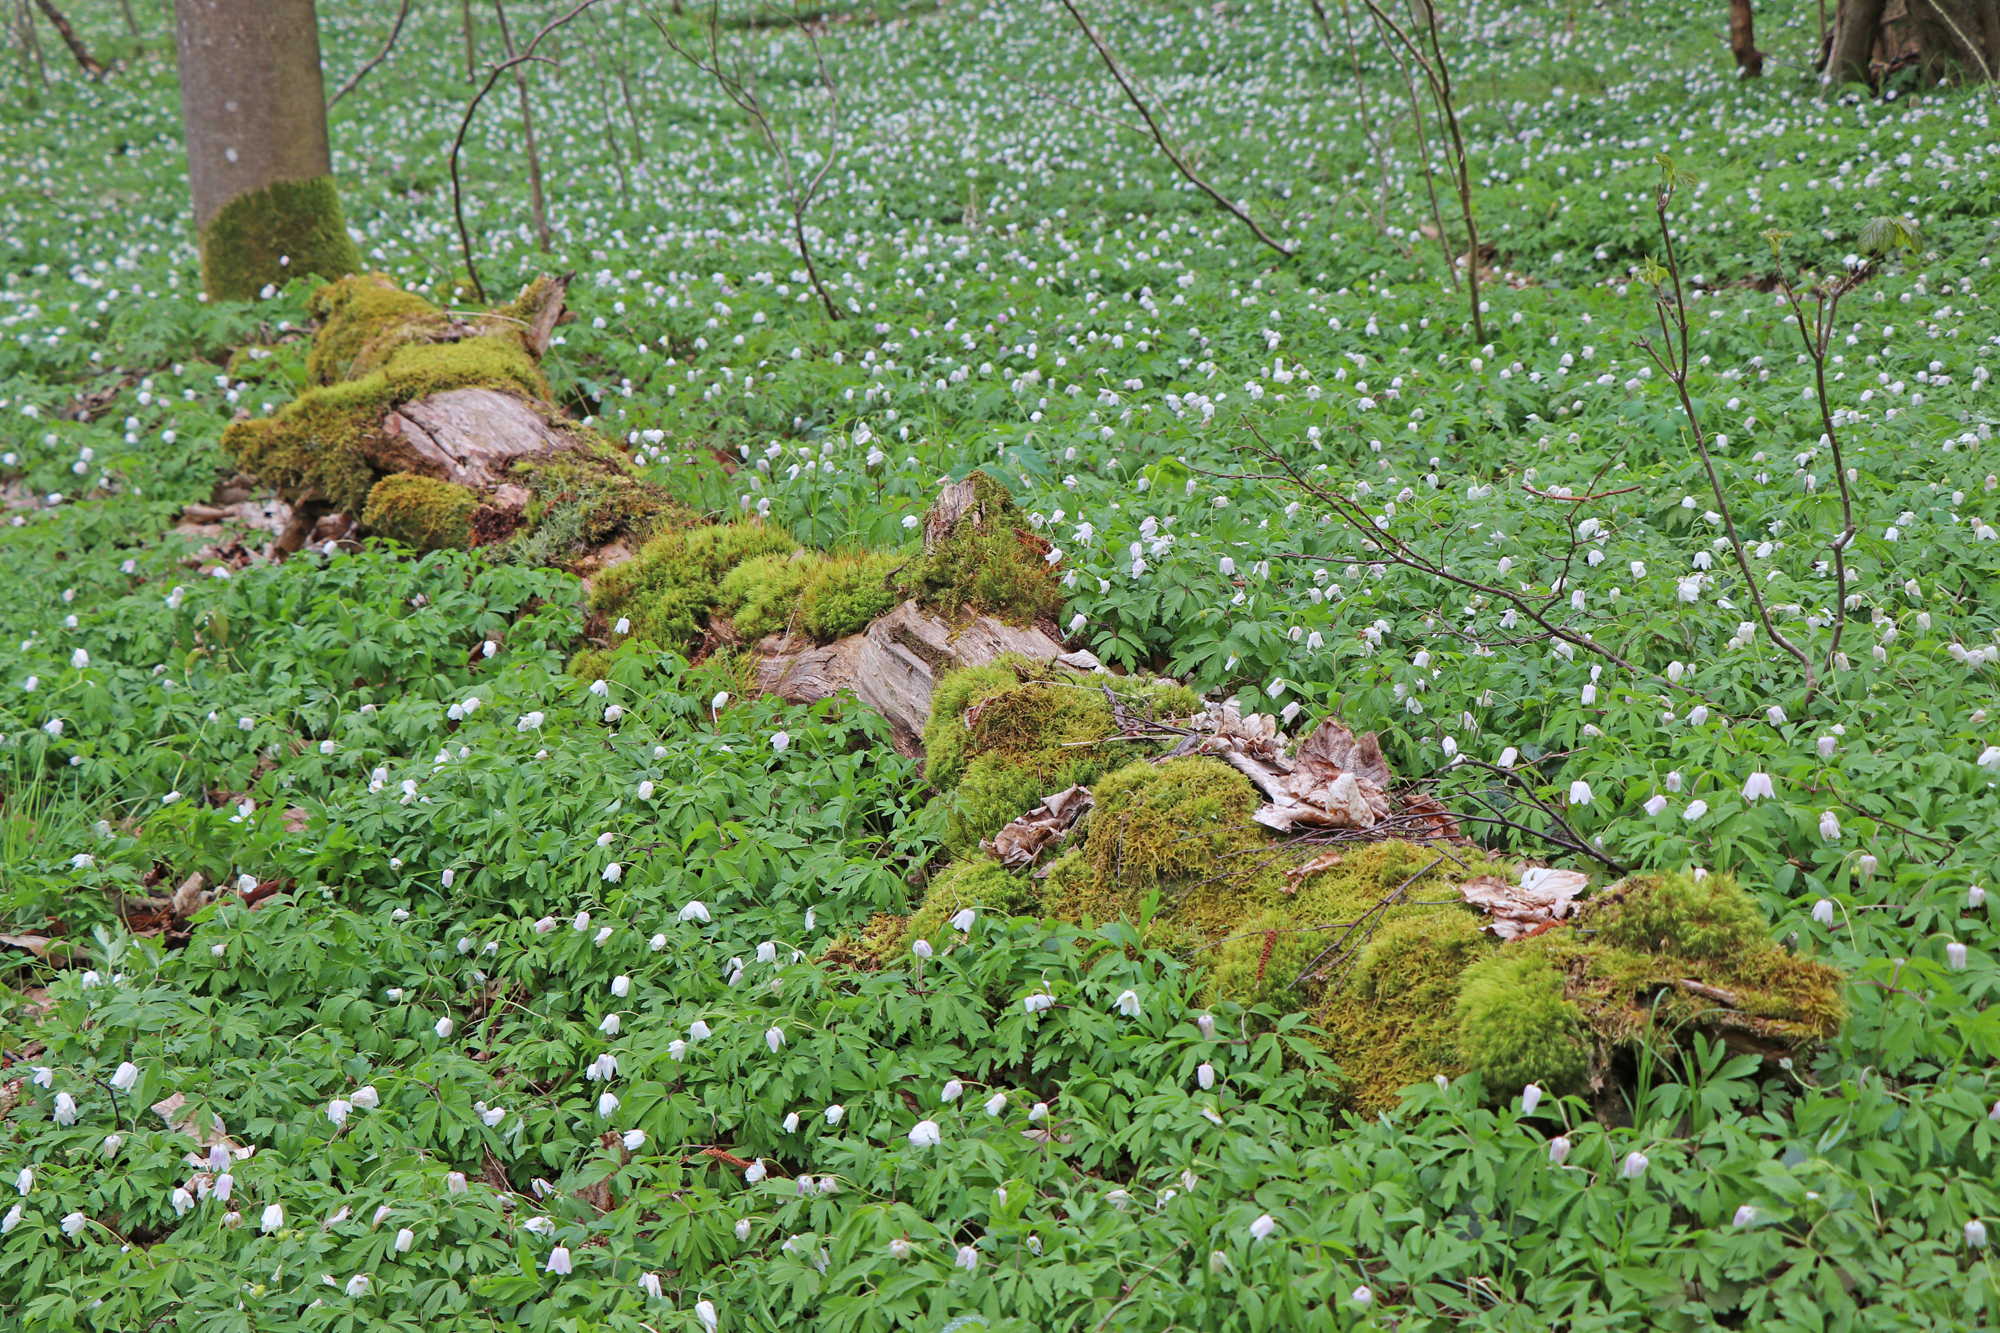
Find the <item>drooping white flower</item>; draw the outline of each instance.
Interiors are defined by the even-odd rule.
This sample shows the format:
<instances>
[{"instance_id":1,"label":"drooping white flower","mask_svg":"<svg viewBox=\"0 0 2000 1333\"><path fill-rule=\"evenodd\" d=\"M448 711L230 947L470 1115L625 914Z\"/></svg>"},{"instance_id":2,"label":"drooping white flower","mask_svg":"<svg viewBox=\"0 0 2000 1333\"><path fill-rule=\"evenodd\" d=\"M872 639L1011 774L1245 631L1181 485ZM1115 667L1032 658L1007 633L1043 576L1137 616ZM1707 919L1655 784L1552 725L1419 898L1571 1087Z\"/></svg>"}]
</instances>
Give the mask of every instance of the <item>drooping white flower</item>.
<instances>
[{"instance_id":1,"label":"drooping white flower","mask_svg":"<svg viewBox=\"0 0 2000 1333\"><path fill-rule=\"evenodd\" d=\"M1365 1285L1356 1287L1350 1296L1356 1306L1364 1310L1371 1306L1374 1298L1371 1289Z\"/></svg>"},{"instance_id":2,"label":"drooping white flower","mask_svg":"<svg viewBox=\"0 0 2000 1333\"><path fill-rule=\"evenodd\" d=\"M413 1246L415 1237L412 1228L401 1228L397 1233L394 1240L394 1251L398 1253L408 1253Z\"/></svg>"},{"instance_id":3,"label":"drooping white flower","mask_svg":"<svg viewBox=\"0 0 2000 1333\"><path fill-rule=\"evenodd\" d=\"M1249 1230L1253 1240L1260 1241L1267 1239L1277 1229L1277 1223L1270 1214L1266 1213L1260 1215L1251 1222Z\"/></svg>"},{"instance_id":4,"label":"drooping white flower","mask_svg":"<svg viewBox=\"0 0 2000 1333\"><path fill-rule=\"evenodd\" d=\"M449 1171L445 1177L447 1195L466 1195L469 1189L467 1176L463 1172Z\"/></svg>"},{"instance_id":5,"label":"drooping white flower","mask_svg":"<svg viewBox=\"0 0 2000 1333\"><path fill-rule=\"evenodd\" d=\"M1697 799L1689 804L1683 813L1683 819L1688 822L1697 822L1708 813L1709 807L1705 800Z\"/></svg>"},{"instance_id":6,"label":"drooping white flower","mask_svg":"<svg viewBox=\"0 0 2000 1333\"><path fill-rule=\"evenodd\" d=\"M1134 1018L1141 1016L1141 1002L1135 990L1128 989L1120 993L1115 1003L1118 1012L1127 1017Z\"/></svg>"},{"instance_id":7,"label":"drooping white flower","mask_svg":"<svg viewBox=\"0 0 2000 1333\"><path fill-rule=\"evenodd\" d=\"M352 1107L351 1103L342 1099L332 1099L326 1106L325 1113L330 1122L338 1129L345 1125Z\"/></svg>"},{"instance_id":8,"label":"drooping white flower","mask_svg":"<svg viewBox=\"0 0 2000 1333\"><path fill-rule=\"evenodd\" d=\"M1774 798L1774 789L1772 780L1768 774L1761 772L1753 772L1745 782L1742 794L1745 800L1753 802L1761 798Z\"/></svg>"},{"instance_id":9,"label":"drooping white flower","mask_svg":"<svg viewBox=\"0 0 2000 1333\"><path fill-rule=\"evenodd\" d=\"M1592 802L1593 796L1592 790L1588 782L1578 778L1571 783L1568 794L1568 800L1570 805L1586 805Z\"/></svg>"},{"instance_id":10,"label":"drooping white flower","mask_svg":"<svg viewBox=\"0 0 2000 1333\"><path fill-rule=\"evenodd\" d=\"M1031 1106L1028 1115L1031 1122L1037 1122L1043 1119L1048 1115L1050 1108L1048 1103L1038 1101Z\"/></svg>"},{"instance_id":11,"label":"drooping white flower","mask_svg":"<svg viewBox=\"0 0 2000 1333\"><path fill-rule=\"evenodd\" d=\"M835 1104L827 1107L823 1113L826 1123L831 1126L838 1126L845 1114L844 1105Z\"/></svg>"},{"instance_id":12,"label":"drooping white flower","mask_svg":"<svg viewBox=\"0 0 2000 1333\"><path fill-rule=\"evenodd\" d=\"M123 1141L122 1135L116 1134L110 1134L104 1139L101 1145L101 1151L105 1157L115 1157L122 1147Z\"/></svg>"},{"instance_id":13,"label":"drooping white flower","mask_svg":"<svg viewBox=\"0 0 2000 1333\"><path fill-rule=\"evenodd\" d=\"M1811 916L1813 921L1824 926L1832 927L1834 921L1835 911L1835 904L1829 899L1823 898L1816 901L1812 909Z\"/></svg>"},{"instance_id":14,"label":"drooping white flower","mask_svg":"<svg viewBox=\"0 0 2000 1333\"><path fill-rule=\"evenodd\" d=\"M1198 1065L1196 1072L1199 1087L1204 1090L1209 1090L1213 1088L1216 1080L1215 1070L1211 1064L1204 1062Z\"/></svg>"},{"instance_id":15,"label":"drooping white flower","mask_svg":"<svg viewBox=\"0 0 2000 1333\"><path fill-rule=\"evenodd\" d=\"M170 1194L170 1203L177 1217L182 1216L194 1206L195 1202L194 1197L183 1187L178 1187Z\"/></svg>"},{"instance_id":16,"label":"drooping white flower","mask_svg":"<svg viewBox=\"0 0 2000 1333\"><path fill-rule=\"evenodd\" d=\"M8 1234L19 1225L24 1213L24 1207L17 1203L0 1220L0 1235Z\"/></svg>"},{"instance_id":17,"label":"drooping white flower","mask_svg":"<svg viewBox=\"0 0 2000 1333\"><path fill-rule=\"evenodd\" d=\"M447 1016L438 1020L434 1027L437 1036L441 1039L450 1039L455 1029L455 1025L451 1017Z\"/></svg>"},{"instance_id":18,"label":"drooping white flower","mask_svg":"<svg viewBox=\"0 0 2000 1333\"><path fill-rule=\"evenodd\" d=\"M959 1247L954 1262L954 1267L963 1269L969 1272L976 1270L979 1259L978 1252L975 1247L967 1245Z\"/></svg>"},{"instance_id":19,"label":"drooping white flower","mask_svg":"<svg viewBox=\"0 0 2000 1333\"><path fill-rule=\"evenodd\" d=\"M1832 810L1825 810L1819 818L1819 831L1823 841L1831 842L1840 840L1842 829L1836 813Z\"/></svg>"},{"instance_id":20,"label":"drooping white flower","mask_svg":"<svg viewBox=\"0 0 2000 1333\"><path fill-rule=\"evenodd\" d=\"M1006 1093L996 1093L985 1103L984 1110L989 1117L997 1117L1003 1113L1007 1105L1008 1099Z\"/></svg>"},{"instance_id":21,"label":"drooping white flower","mask_svg":"<svg viewBox=\"0 0 2000 1333\"><path fill-rule=\"evenodd\" d=\"M225 1171L216 1176L211 1187L211 1191L218 1202L227 1202L232 1197L234 1180L233 1174Z\"/></svg>"},{"instance_id":22,"label":"drooping white flower","mask_svg":"<svg viewBox=\"0 0 2000 1333\"><path fill-rule=\"evenodd\" d=\"M1754 1206L1746 1204L1740 1206L1735 1212L1732 1223L1733 1226L1740 1229L1754 1225L1757 1219L1757 1210Z\"/></svg>"},{"instance_id":23,"label":"drooping white flower","mask_svg":"<svg viewBox=\"0 0 2000 1333\"><path fill-rule=\"evenodd\" d=\"M268 1205L263 1209L260 1222L260 1230L267 1234L279 1230L284 1224L284 1211L281 1205L276 1202Z\"/></svg>"},{"instance_id":24,"label":"drooping white flower","mask_svg":"<svg viewBox=\"0 0 2000 1333\"><path fill-rule=\"evenodd\" d=\"M708 1333L714 1333L718 1326L718 1316L716 1306L708 1299L697 1300L694 1308L697 1319Z\"/></svg>"},{"instance_id":25,"label":"drooping white flower","mask_svg":"<svg viewBox=\"0 0 2000 1333\"><path fill-rule=\"evenodd\" d=\"M618 998L625 998L629 996L631 988L631 980L629 975L621 974L613 979L610 985L611 993Z\"/></svg>"},{"instance_id":26,"label":"drooping white flower","mask_svg":"<svg viewBox=\"0 0 2000 1333\"><path fill-rule=\"evenodd\" d=\"M1210 1014L1204 1013L1196 1017L1196 1024L1204 1039L1212 1042L1215 1038L1215 1018Z\"/></svg>"},{"instance_id":27,"label":"drooping white flower","mask_svg":"<svg viewBox=\"0 0 2000 1333\"><path fill-rule=\"evenodd\" d=\"M754 1185L767 1177L767 1170L760 1159L754 1161L745 1170L744 1175L746 1182Z\"/></svg>"},{"instance_id":28,"label":"drooping white flower","mask_svg":"<svg viewBox=\"0 0 2000 1333\"><path fill-rule=\"evenodd\" d=\"M545 1264L544 1272L559 1275L569 1275L572 1271L572 1262L569 1249L564 1246L558 1246L553 1248Z\"/></svg>"},{"instance_id":29,"label":"drooping white flower","mask_svg":"<svg viewBox=\"0 0 2000 1333\"><path fill-rule=\"evenodd\" d=\"M682 922L699 922L705 924L709 923L711 919L708 909L699 899L690 902L681 909L677 918Z\"/></svg>"},{"instance_id":30,"label":"drooping white flower","mask_svg":"<svg viewBox=\"0 0 2000 1333\"><path fill-rule=\"evenodd\" d=\"M1531 1114L1536 1110L1543 1095L1543 1091L1539 1085L1529 1083L1523 1089L1521 1100L1522 1114Z\"/></svg>"},{"instance_id":31,"label":"drooping white flower","mask_svg":"<svg viewBox=\"0 0 2000 1333\"><path fill-rule=\"evenodd\" d=\"M1559 1136L1549 1142L1548 1154L1551 1165L1561 1166L1566 1159L1572 1149L1572 1141L1566 1136Z\"/></svg>"},{"instance_id":32,"label":"drooping white flower","mask_svg":"<svg viewBox=\"0 0 2000 1333\"><path fill-rule=\"evenodd\" d=\"M607 864L601 873L601 877L605 882L616 883L622 878L623 869L620 863L614 861Z\"/></svg>"},{"instance_id":33,"label":"drooping white flower","mask_svg":"<svg viewBox=\"0 0 2000 1333\"><path fill-rule=\"evenodd\" d=\"M78 1109L73 1097L66 1091L57 1094L54 1100L53 1117L57 1124L66 1127L75 1125L78 1117Z\"/></svg>"},{"instance_id":34,"label":"drooping white flower","mask_svg":"<svg viewBox=\"0 0 2000 1333\"><path fill-rule=\"evenodd\" d=\"M942 1100L948 1103L956 1100L964 1093L964 1086L961 1081L954 1078L946 1082L943 1087L941 1093Z\"/></svg>"},{"instance_id":35,"label":"drooping white flower","mask_svg":"<svg viewBox=\"0 0 2000 1333\"><path fill-rule=\"evenodd\" d=\"M1988 1241L1987 1230L1983 1222L1977 1218L1965 1223L1963 1230L1967 1246L1972 1249L1984 1249Z\"/></svg>"},{"instance_id":36,"label":"drooping white flower","mask_svg":"<svg viewBox=\"0 0 2000 1333\"><path fill-rule=\"evenodd\" d=\"M749 1218L742 1218L737 1221L734 1228L735 1234L739 1242L747 1242L752 1230L752 1225Z\"/></svg>"},{"instance_id":37,"label":"drooping white flower","mask_svg":"<svg viewBox=\"0 0 2000 1333\"><path fill-rule=\"evenodd\" d=\"M976 910L969 907L961 910L951 917L950 924L953 929L962 933L969 933L976 920Z\"/></svg>"},{"instance_id":38,"label":"drooping white flower","mask_svg":"<svg viewBox=\"0 0 2000 1333\"><path fill-rule=\"evenodd\" d=\"M1628 1180L1637 1180L1643 1176L1649 1165L1649 1159L1642 1153L1635 1150L1627 1155L1621 1166L1621 1178Z\"/></svg>"},{"instance_id":39,"label":"drooping white flower","mask_svg":"<svg viewBox=\"0 0 2000 1333\"><path fill-rule=\"evenodd\" d=\"M120 1064L109 1080L111 1086L120 1091L129 1091L135 1086L140 1072L137 1066L128 1061Z\"/></svg>"},{"instance_id":40,"label":"drooping white flower","mask_svg":"<svg viewBox=\"0 0 2000 1333\"><path fill-rule=\"evenodd\" d=\"M926 1119L918 1122L909 1133L908 1140L913 1148L924 1148L937 1146L941 1141L941 1133L939 1125L934 1121Z\"/></svg>"},{"instance_id":41,"label":"drooping white flower","mask_svg":"<svg viewBox=\"0 0 2000 1333\"><path fill-rule=\"evenodd\" d=\"M607 1091L600 1095L597 1104L597 1112L601 1118L609 1118L619 1109L620 1101L614 1093Z\"/></svg>"},{"instance_id":42,"label":"drooping white flower","mask_svg":"<svg viewBox=\"0 0 2000 1333\"><path fill-rule=\"evenodd\" d=\"M663 1299L663 1291L661 1278L658 1273L646 1272L641 1274L638 1283L644 1297L651 1300L658 1300Z\"/></svg>"},{"instance_id":43,"label":"drooping white flower","mask_svg":"<svg viewBox=\"0 0 2000 1333\"><path fill-rule=\"evenodd\" d=\"M626 1150L635 1152L644 1147L647 1141L647 1137L643 1130L633 1129L626 1132L622 1137L622 1144Z\"/></svg>"},{"instance_id":44,"label":"drooping white flower","mask_svg":"<svg viewBox=\"0 0 2000 1333\"><path fill-rule=\"evenodd\" d=\"M614 1011L606 1014L600 1022L598 1030L603 1034L609 1036L617 1036L622 1026L620 1015Z\"/></svg>"},{"instance_id":45,"label":"drooping white flower","mask_svg":"<svg viewBox=\"0 0 2000 1333\"><path fill-rule=\"evenodd\" d=\"M1046 993L1036 993L1023 998L1024 1012L1030 1015L1046 1011L1054 1007L1055 1001L1053 996Z\"/></svg>"},{"instance_id":46,"label":"drooping white flower","mask_svg":"<svg viewBox=\"0 0 2000 1333\"><path fill-rule=\"evenodd\" d=\"M1668 806L1668 800L1664 795L1656 793L1644 803L1644 808L1648 816L1657 816Z\"/></svg>"},{"instance_id":47,"label":"drooping white flower","mask_svg":"<svg viewBox=\"0 0 2000 1333\"><path fill-rule=\"evenodd\" d=\"M774 1026L766 1030L765 1041L770 1050L774 1055L784 1045L786 1040L785 1035L779 1027Z\"/></svg>"},{"instance_id":48,"label":"drooping white flower","mask_svg":"<svg viewBox=\"0 0 2000 1333\"><path fill-rule=\"evenodd\" d=\"M696 1019L689 1025L690 1040L699 1042L711 1036L711 1029L702 1019Z\"/></svg>"},{"instance_id":49,"label":"drooping white flower","mask_svg":"<svg viewBox=\"0 0 2000 1333\"><path fill-rule=\"evenodd\" d=\"M1968 946L1961 942L1953 941L1946 944L1945 949L1947 964L1951 970L1965 970L1968 963Z\"/></svg>"},{"instance_id":50,"label":"drooping white flower","mask_svg":"<svg viewBox=\"0 0 2000 1333\"><path fill-rule=\"evenodd\" d=\"M788 749L791 743L791 739L788 733L784 731L780 731L773 734L769 742L774 752L782 754Z\"/></svg>"}]
</instances>

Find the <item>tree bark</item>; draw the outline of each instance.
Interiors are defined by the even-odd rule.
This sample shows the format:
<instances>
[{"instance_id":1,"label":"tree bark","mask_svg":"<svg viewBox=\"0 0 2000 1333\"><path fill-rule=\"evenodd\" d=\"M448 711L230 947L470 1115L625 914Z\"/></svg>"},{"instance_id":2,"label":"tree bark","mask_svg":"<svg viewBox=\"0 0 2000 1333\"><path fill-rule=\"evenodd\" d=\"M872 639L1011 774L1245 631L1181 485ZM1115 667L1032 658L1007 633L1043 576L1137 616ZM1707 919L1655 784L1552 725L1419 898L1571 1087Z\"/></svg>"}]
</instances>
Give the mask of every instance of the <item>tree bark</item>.
<instances>
[{"instance_id":1,"label":"tree bark","mask_svg":"<svg viewBox=\"0 0 2000 1333\"><path fill-rule=\"evenodd\" d=\"M1823 51L1820 67L1825 84L1863 83L1878 91L1890 78L1911 70L1921 87L1942 82L1993 81L2000 68L2000 0L1840 0Z\"/></svg>"},{"instance_id":2,"label":"tree bark","mask_svg":"<svg viewBox=\"0 0 2000 1333\"><path fill-rule=\"evenodd\" d=\"M1756 46L1754 34L1754 16L1752 0L1730 0L1730 27L1731 47L1740 77L1753 78L1761 76L1764 55Z\"/></svg>"},{"instance_id":3,"label":"tree bark","mask_svg":"<svg viewBox=\"0 0 2000 1333\"><path fill-rule=\"evenodd\" d=\"M215 299L250 299L264 286L304 274L336 277L359 269L359 256L345 229L332 176L314 0L175 0L181 95L195 226L200 239L204 288Z\"/></svg>"}]
</instances>

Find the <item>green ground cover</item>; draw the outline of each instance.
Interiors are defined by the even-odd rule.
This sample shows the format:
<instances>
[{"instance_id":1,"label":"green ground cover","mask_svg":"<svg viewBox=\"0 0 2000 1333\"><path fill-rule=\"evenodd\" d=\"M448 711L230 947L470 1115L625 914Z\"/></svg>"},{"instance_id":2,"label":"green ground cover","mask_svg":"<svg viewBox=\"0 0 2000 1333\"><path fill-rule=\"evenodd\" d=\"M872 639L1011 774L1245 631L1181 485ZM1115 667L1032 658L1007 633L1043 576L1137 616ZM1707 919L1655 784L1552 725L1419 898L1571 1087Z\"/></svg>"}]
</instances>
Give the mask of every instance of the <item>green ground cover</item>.
<instances>
[{"instance_id":1,"label":"green ground cover","mask_svg":"<svg viewBox=\"0 0 2000 1333\"><path fill-rule=\"evenodd\" d=\"M1385 48L1329 46L1312 5L1105 6L1092 21L1158 92L1206 173L1297 253L1281 260L1184 184L1141 136L1058 7L837 10L820 35L842 93L842 137L811 237L841 320L812 293L768 159L738 112L679 65L635 7L605 2L533 74L554 244L528 228L518 125L494 98L468 138L468 219L496 301L542 272L577 272L546 373L557 400L630 448L645 477L697 512L764 524L774 539L713 585L645 584L658 625L606 630L569 573L387 545L227 570L167 532L233 465L219 442L233 416L271 417L309 386L306 283L241 304L200 301L165 8L140 2L141 53L110 3L65 7L119 69L101 85L11 47L0 80L0 931L51 941L5 979L0 1312L19 1329L672 1329L1967 1328L1995 1322L2000 1028L1991 884L2000 847L2000 466L1993 462L1996 214L1990 93L1897 87L1883 100L1823 92L1799 70L1818 32L1810 5L1764 6L1770 78L1733 78L1718 7L1483 3L1445 13L1488 268L1482 343L1441 257L1418 146ZM1840 1036L1783 1066L1705 1044L1641 1052L1609 1097L1425 1080L1373 1118L1342 1101L1315 1015L1262 984L1265 959L1179 949L1148 894L1112 922L1010 916L1044 891L976 884L969 930L917 913L974 827L861 709L746 699L742 658L687 659L714 608L762 617L824 571L823 630L850 630L938 488L984 467L1053 550L1072 645L1306 722L1335 711L1456 812L1494 857L1553 857L1606 885L1626 872L1731 874L1779 951L1845 974ZM443 158L469 92L456 7L430 7L333 118L335 172L363 260L435 304L470 306ZM1774 278L1843 270L1884 216L1915 227L1841 303L1826 355L1826 406ZM794 29L738 27L801 159L826 150L806 42ZM1667 211L1691 335L1688 404L1651 359L1661 151L1685 172ZM190 874L279 896L204 910L184 938L132 929L119 895L167 894ZM321 4L330 83L378 49L394 6ZM187 1139L147 1108L174 1093L251 1152L195 1183ZM1536 974L1406 1002L1504 1028L1493 985L1561 998ZM1424 944L1399 923L1362 973L1381 986ZM788 572L783 538L840 559Z\"/></svg>"}]
</instances>

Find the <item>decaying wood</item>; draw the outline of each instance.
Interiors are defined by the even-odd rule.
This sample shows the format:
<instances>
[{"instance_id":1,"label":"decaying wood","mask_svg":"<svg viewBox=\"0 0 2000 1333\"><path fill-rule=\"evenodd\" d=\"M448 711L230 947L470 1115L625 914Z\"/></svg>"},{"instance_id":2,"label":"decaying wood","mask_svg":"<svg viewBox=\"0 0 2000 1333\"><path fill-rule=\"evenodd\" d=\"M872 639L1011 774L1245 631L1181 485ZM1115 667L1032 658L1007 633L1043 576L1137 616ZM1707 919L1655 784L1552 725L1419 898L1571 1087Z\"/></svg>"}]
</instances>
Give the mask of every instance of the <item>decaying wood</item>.
<instances>
[{"instance_id":1,"label":"decaying wood","mask_svg":"<svg viewBox=\"0 0 2000 1333\"><path fill-rule=\"evenodd\" d=\"M979 616L961 630L922 610L912 600L877 618L868 628L856 663L853 689L859 698L890 721L894 746L905 755L922 756L922 732L929 717L931 697L941 675L953 668L988 664L1013 651L1036 661L1050 661L1062 653L1061 645L1038 629L1013 627L989 616Z\"/></svg>"},{"instance_id":2,"label":"decaying wood","mask_svg":"<svg viewBox=\"0 0 2000 1333\"><path fill-rule=\"evenodd\" d=\"M1506 942L1540 933L1569 916L1575 907L1574 900L1588 885L1587 877L1575 871L1533 868L1524 871L1518 884L1490 875L1474 876L1459 887L1465 902L1484 908L1492 918L1485 930Z\"/></svg>"},{"instance_id":3,"label":"decaying wood","mask_svg":"<svg viewBox=\"0 0 2000 1333\"><path fill-rule=\"evenodd\" d=\"M575 449L575 441L551 424L543 412L516 396L488 388L470 387L443 391L404 404L383 417L381 434L363 449L370 463L383 472L405 472L433 477L482 491L495 491L506 484L514 463ZM516 503L526 502L527 492L517 486Z\"/></svg>"}]
</instances>

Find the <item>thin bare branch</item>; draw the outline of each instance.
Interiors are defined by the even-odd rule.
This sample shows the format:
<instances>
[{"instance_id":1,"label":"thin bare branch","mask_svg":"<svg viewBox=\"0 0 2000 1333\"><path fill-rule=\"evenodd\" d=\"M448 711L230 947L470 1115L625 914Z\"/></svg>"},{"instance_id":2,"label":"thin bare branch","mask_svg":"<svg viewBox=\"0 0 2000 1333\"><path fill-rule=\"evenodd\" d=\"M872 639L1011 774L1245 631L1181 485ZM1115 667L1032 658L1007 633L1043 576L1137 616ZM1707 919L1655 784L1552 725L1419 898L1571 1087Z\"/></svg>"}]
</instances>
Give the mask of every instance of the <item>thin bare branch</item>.
<instances>
[{"instance_id":1,"label":"thin bare branch","mask_svg":"<svg viewBox=\"0 0 2000 1333\"><path fill-rule=\"evenodd\" d=\"M1174 146L1162 128L1152 108L1139 93L1129 75L1106 44L1085 19L1073 0L1060 0L1145 124L1151 138L1183 178L1208 195L1217 206L1244 224L1260 242L1287 258L1292 258L1295 252L1270 236L1249 214L1201 177Z\"/></svg>"},{"instance_id":2,"label":"thin bare branch","mask_svg":"<svg viewBox=\"0 0 2000 1333\"><path fill-rule=\"evenodd\" d=\"M402 0L399 10L387 39L375 56L366 62L340 86L326 105L329 112L372 71L386 59L395 45L411 7L411 0Z\"/></svg>"}]
</instances>

